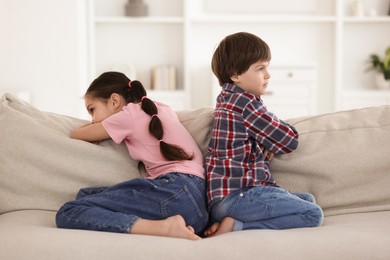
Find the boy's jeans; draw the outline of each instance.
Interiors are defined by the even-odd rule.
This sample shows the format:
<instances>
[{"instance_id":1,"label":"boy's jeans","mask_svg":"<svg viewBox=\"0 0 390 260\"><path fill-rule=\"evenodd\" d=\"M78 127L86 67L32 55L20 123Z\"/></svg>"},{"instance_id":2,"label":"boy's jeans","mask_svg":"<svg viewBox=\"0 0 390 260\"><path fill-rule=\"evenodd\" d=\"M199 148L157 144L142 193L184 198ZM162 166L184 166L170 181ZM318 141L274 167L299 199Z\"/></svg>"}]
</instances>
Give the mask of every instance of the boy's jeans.
<instances>
[{"instance_id":1,"label":"boy's jeans","mask_svg":"<svg viewBox=\"0 0 390 260\"><path fill-rule=\"evenodd\" d=\"M109 188L88 188L80 190L76 200L68 202L61 207L57 214L56 218L57 226L61 228L83 229L125 233L129 232L136 221L140 218L152 220L158 220L165 219L171 216L179 214L185 219L187 225L192 226L197 234L201 234L207 226L209 218L206 202L205 191L206 187L204 179L192 175L177 173L170 173L155 179L133 179L116 185Z\"/></svg>"},{"instance_id":2,"label":"boy's jeans","mask_svg":"<svg viewBox=\"0 0 390 260\"><path fill-rule=\"evenodd\" d=\"M223 199L213 205L211 213L214 221L220 222L226 217L231 217L235 219L233 226L233 231L253 229L283 229L294 228L313 227L320 226L323 221L323 213L321 208L315 204L315 199L310 193L299 193L293 194L281 188L270 186L260 186L241 189L233 192Z\"/></svg>"}]
</instances>

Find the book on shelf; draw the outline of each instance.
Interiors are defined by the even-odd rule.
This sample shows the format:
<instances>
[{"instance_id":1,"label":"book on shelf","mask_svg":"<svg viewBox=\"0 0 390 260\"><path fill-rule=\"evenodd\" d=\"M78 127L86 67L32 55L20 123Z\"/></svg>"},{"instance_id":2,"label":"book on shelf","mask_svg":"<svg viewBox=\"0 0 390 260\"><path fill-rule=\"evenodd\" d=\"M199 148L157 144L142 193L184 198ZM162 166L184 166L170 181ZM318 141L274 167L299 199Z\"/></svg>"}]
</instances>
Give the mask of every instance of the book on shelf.
<instances>
[{"instance_id":1,"label":"book on shelf","mask_svg":"<svg viewBox=\"0 0 390 260\"><path fill-rule=\"evenodd\" d=\"M157 90L176 90L176 69L174 66L170 65L160 65L162 66L157 66L152 69L152 89Z\"/></svg>"}]
</instances>

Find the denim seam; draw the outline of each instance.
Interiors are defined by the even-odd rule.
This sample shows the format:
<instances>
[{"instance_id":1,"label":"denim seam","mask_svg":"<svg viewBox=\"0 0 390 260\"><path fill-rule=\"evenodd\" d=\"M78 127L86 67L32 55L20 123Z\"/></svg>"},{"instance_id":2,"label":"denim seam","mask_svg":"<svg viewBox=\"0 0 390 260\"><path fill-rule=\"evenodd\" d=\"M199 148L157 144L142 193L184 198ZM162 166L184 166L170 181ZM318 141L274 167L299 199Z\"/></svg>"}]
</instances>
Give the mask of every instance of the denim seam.
<instances>
[{"instance_id":1,"label":"denim seam","mask_svg":"<svg viewBox=\"0 0 390 260\"><path fill-rule=\"evenodd\" d=\"M169 200L170 201L173 198L177 197L177 195L183 192L191 201L194 207L194 208L198 214L198 215L193 217L190 221L192 223L194 219L198 218L198 217L202 218L203 216L203 215L195 199L189 190L186 184L185 186L172 196L160 202L160 206L161 212L163 218L167 216L165 215L169 215L166 212L166 206L165 206Z\"/></svg>"},{"instance_id":2,"label":"denim seam","mask_svg":"<svg viewBox=\"0 0 390 260\"><path fill-rule=\"evenodd\" d=\"M136 222L142 218L136 217L134 220L129 223L126 227L126 231L127 233L131 233L131 231L133 228Z\"/></svg>"},{"instance_id":3,"label":"denim seam","mask_svg":"<svg viewBox=\"0 0 390 260\"><path fill-rule=\"evenodd\" d=\"M70 222L77 223L82 223L85 225L90 226L94 226L98 227L98 230L105 230L109 228L112 229L113 226L111 225L103 225L95 222L85 221L77 219L72 218L68 216L65 212L62 212L62 214L60 214ZM124 225L118 225L115 227L119 229L117 230L121 230L122 233L126 233L129 228L130 224L129 225L122 226ZM134 224L134 221L133 222Z\"/></svg>"},{"instance_id":4,"label":"denim seam","mask_svg":"<svg viewBox=\"0 0 390 260\"><path fill-rule=\"evenodd\" d=\"M185 179L187 183L191 185L195 190L197 194L197 195L202 196L204 196L201 194L203 194L200 190L198 186L199 185L197 185L194 183L192 182L196 180L194 180L188 176L187 177L185 173L182 177L183 178Z\"/></svg>"}]
</instances>

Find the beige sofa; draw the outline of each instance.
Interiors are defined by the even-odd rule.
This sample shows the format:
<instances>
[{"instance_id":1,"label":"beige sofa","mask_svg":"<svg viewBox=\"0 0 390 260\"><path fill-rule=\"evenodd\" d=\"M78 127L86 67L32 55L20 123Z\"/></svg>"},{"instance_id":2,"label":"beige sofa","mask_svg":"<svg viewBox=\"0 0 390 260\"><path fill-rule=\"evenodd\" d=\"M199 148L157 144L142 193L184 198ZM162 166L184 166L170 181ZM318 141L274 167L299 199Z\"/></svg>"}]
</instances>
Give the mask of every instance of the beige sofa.
<instances>
[{"instance_id":1,"label":"beige sofa","mask_svg":"<svg viewBox=\"0 0 390 260\"><path fill-rule=\"evenodd\" d=\"M236 232L197 241L170 238L75 230L57 229L55 225L56 210L66 201L73 199L80 187L109 185L139 176L136 163L129 158L125 147L116 145L109 140L97 145L70 139L68 133L84 121L64 116L40 111L6 93L0 101L0 259L163 259L327 259L390 259L390 106L376 107L289 120L300 132L300 145L297 151L287 155L276 157L272 163L273 174L280 185L292 191L308 191L315 195L325 214L324 225L318 228L281 230L257 230ZM200 109L178 112L180 119L193 135L202 150L208 144L211 122L211 108Z\"/></svg>"}]
</instances>

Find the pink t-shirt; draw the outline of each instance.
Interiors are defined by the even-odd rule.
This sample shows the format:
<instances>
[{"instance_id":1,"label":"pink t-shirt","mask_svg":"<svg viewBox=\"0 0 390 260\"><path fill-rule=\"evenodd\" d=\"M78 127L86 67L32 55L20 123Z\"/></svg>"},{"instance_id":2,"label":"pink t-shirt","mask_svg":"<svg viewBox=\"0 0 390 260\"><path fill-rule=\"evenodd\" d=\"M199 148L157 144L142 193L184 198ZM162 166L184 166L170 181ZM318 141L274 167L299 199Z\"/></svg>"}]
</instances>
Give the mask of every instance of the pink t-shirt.
<instances>
[{"instance_id":1,"label":"pink t-shirt","mask_svg":"<svg viewBox=\"0 0 390 260\"><path fill-rule=\"evenodd\" d=\"M148 127L152 117L145 113L141 108L141 103L137 104L131 103L123 107L121 111L102 121L103 126L114 142L118 144L124 140L130 155L134 160L142 161L145 165L147 173L146 178L154 179L161 175L171 172L177 172L191 174L204 178L203 157L201 152L196 143L190 134L180 122L175 112L169 107L159 102L155 102L158 109L158 115L163 125L164 132L163 141L170 144L174 144L179 146L189 155L194 155L193 160L171 161L167 161L161 154L158 140L149 133Z\"/></svg>"}]
</instances>

